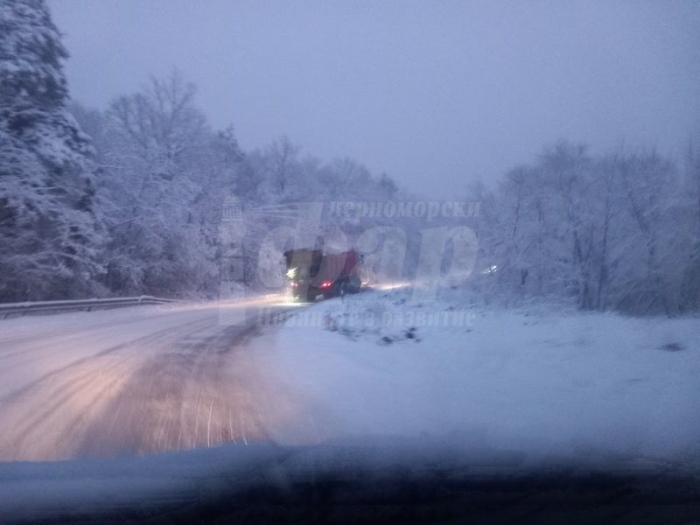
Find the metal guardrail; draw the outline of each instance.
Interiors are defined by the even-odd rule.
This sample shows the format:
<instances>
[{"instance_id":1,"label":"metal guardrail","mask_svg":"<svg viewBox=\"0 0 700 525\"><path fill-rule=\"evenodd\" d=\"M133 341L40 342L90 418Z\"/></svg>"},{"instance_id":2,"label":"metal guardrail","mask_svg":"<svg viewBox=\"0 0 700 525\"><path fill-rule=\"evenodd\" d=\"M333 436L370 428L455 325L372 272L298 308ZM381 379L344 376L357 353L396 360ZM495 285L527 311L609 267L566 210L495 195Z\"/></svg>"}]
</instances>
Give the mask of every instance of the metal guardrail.
<instances>
[{"instance_id":1,"label":"metal guardrail","mask_svg":"<svg viewBox=\"0 0 700 525\"><path fill-rule=\"evenodd\" d=\"M50 312L81 310L90 311L94 309L100 309L155 304L161 304L179 302L178 300L172 299L159 298L151 296L140 296L137 297L97 299L52 301L34 302L10 303L0 304L0 317L5 318L11 315L22 315L31 313Z\"/></svg>"}]
</instances>

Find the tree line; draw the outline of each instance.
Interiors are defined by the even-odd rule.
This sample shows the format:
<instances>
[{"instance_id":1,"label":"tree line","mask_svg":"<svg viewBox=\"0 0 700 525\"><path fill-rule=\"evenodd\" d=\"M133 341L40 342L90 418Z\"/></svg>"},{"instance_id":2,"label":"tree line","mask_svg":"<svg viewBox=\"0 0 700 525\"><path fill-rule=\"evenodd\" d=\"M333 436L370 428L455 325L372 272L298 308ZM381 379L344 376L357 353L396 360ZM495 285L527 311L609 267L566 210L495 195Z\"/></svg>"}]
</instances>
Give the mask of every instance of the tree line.
<instances>
[{"instance_id":1,"label":"tree line","mask_svg":"<svg viewBox=\"0 0 700 525\"><path fill-rule=\"evenodd\" d=\"M623 148L595 156L584 146L563 141L548 148L531 164L517 167L506 173L494 190L477 184L470 189L470 197L481 201L479 224L479 254L481 265L494 268L478 284L495 297L561 299L573 301L580 308L590 310L614 310L637 314L657 313L672 314L694 311L700 309L700 155L689 147L684 165L680 167L655 151Z\"/></svg>"},{"instance_id":2,"label":"tree line","mask_svg":"<svg viewBox=\"0 0 700 525\"><path fill-rule=\"evenodd\" d=\"M245 152L239 147L233 127L215 131L195 103L196 87L176 73L149 81L137 92L116 97L106 110L90 109L70 100L62 65L68 55L43 0L10 0L0 6L0 302L144 294L174 297L217 297L222 277L222 212L227 196L234 196L256 213L246 214L243 281L248 288L261 284L255 277L260 264L278 264L274 253L261 249L261 239L274 228L288 223L296 202L403 202L417 200L385 174L376 177L359 162L346 158L323 163L283 136L264 148ZM478 237L478 261L464 291L479 290L486 299L507 302L524 299L573 301L581 309L670 314L700 310L700 154L690 148L683 166L653 151L623 149L594 155L584 146L563 141L546 149L532 163L511 169L494 187L472 183L463 200L478 204L479 216L464 219ZM388 234L381 242L409 246L396 252L394 271L415 272L423 220L382 217L359 219L325 210L320 235L332 238L339 230L351 238L371 226L403 231L398 242Z\"/></svg>"}]
</instances>

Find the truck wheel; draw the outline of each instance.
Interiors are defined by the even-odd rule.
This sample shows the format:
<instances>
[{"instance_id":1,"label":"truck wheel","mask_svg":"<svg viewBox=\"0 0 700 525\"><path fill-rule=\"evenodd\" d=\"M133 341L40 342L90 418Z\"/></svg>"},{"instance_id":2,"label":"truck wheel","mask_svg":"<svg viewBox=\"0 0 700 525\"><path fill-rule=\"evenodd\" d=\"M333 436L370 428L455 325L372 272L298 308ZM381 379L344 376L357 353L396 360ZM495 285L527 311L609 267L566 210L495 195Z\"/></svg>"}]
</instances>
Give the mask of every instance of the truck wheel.
<instances>
[{"instance_id":1,"label":"truck wheel","mask_svg":"<svg viewBox=\"0 0 700 525\"><path fill-rule=\"evenodd\" d=\"M355 289L351 280L346 278L343 282L341 290L341 295L347 295L353 293L355 293Z\"/></svg>"},{"instance_id":2,"label":"truck wheel","mask_svg":"<svg viewBox=\"0 0 700 525\"><path fill-rule=\"evenodd\" d=\"M346 289L347 293L351 293L355 294L360 292L361 288L361 282L359 278L351 278L347 283Z\"/></svg>"}]
</instances>

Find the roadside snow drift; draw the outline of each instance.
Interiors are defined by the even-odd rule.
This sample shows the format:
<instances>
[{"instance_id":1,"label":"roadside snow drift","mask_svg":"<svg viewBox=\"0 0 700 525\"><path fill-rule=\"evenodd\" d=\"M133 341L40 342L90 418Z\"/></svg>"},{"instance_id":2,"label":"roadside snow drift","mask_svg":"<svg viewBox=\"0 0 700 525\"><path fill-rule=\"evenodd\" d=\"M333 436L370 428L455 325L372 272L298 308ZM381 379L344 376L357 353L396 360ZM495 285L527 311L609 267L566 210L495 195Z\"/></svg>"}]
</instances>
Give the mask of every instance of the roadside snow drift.
<instances>
[{"instance_id":1,"label":"roadside snow drift","mask_svg":"<svg viewBox=\"0 0 700 525\"><path fill-rule=\"evenodd\" d=\"M444 437L466 451L500 450L522 452L527 460L615 464L656 465L670 463L678 467L700 468L700 320L696 318L676 319L633 319L611 314L587 314L566 310L510 310L477 308L455 290L432 304L413 304L410 289L387 292L373 292L322 302L287 319L270 344L262 352L268 368L276 371L280 379L301 387L310 407L308 417L297 422L298 429L275 436L282 442L303 435L311 441L379 436Z\"/></svg>"}]
</instances>

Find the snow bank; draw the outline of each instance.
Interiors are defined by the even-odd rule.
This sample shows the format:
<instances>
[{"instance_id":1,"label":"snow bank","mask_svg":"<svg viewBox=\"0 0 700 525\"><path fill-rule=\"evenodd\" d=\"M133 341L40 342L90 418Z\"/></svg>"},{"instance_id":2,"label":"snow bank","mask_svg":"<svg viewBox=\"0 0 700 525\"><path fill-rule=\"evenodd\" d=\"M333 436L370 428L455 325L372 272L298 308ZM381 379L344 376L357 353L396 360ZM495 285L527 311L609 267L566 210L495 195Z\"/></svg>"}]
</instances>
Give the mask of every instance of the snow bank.
<instances>
[{"instance_id":1,"label":"snow bank","mask_svg":"<svg viewBox=\"0 0 700 525\"><path fill-rule=\"evenodd\" d=\"M467 453L486 449L521 452L532 462L556 461L604 464L667 464L700 469L700 320L696 318L674 319L633 319L611 314L585 314L571 310L550 311L487 309L477 307L457 290L428 305L412 303L410 289L370 293L320 303L289 318L262 356L270 368L289 384L300 385L312 408L306 421L317 441L378 436L444 437Z\"/></svg>"}]
</instances>

